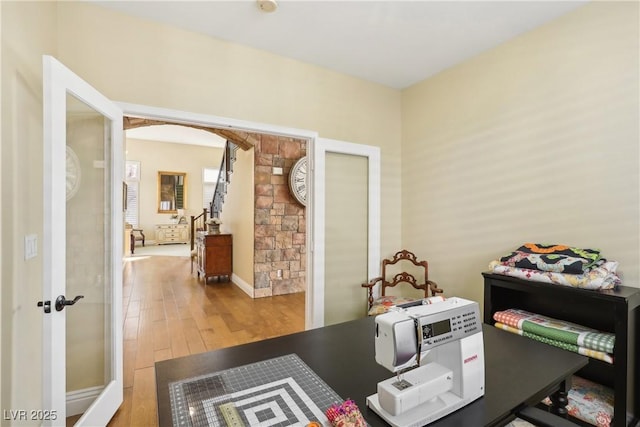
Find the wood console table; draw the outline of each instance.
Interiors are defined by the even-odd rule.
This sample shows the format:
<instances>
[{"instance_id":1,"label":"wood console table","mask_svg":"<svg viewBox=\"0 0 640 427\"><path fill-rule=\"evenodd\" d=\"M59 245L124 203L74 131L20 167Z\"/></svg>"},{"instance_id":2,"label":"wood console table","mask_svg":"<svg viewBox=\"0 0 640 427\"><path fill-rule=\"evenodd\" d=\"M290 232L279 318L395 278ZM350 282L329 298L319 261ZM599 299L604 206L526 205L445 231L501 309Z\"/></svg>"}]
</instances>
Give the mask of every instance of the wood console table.
<instances>
[{"instance_id":1,"label":"wood console table","mask_svg":"<svg viewBox=\"0 0 640 427\"><path fill-rule=\"evenodd\" d=\"M190 242L189 228L188 224L158 224L155 226L156 244L160 245L161 244L186 243Z\"/></svg>"},{"instance_id":2,"label":"wood console table","mask_svg":"<svg viewBox=\"0 0 640 427\"><path fill-rule=\"evenodd\" d=\"M201 231L196 234L196 249L197 271L198 277L203 277L206 284L209 277L225 277L230 280L232 272L232 234L211 234Z\"/></svg>"}]
</instances>

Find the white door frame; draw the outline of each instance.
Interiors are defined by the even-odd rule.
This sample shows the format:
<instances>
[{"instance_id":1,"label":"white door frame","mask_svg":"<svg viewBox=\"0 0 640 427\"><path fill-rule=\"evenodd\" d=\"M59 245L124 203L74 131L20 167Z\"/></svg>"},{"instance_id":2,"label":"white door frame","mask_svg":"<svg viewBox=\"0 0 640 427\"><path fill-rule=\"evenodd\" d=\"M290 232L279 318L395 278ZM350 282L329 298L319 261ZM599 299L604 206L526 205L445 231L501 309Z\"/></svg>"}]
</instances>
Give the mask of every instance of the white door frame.
<instances>
[{"instance_id":1,"label":"white door frame","mask_svg":"<svg viewBox=\"0 0 640 427\"><path fill-rule=\"evenodd\" d=\"M380 148L371 146L321 138L317 138L314 144L312 170L312 198L314 202L312 206L313 242L312 250L313 254L313 286L307 293L307 307L313 310L308 314L307 323L315 327L324 327L324 303L325 279L324 275L325 251L325 183L324 178L326 153L334 153L365 157L368 159L368 262L367 270L368 280L379 275L380 245Z\"/></svg>"},{"instance_id":2,"label":"white door frame","mask_svg":"<svg viewBox=\"0 0 640 427\"><path fill-rule=\"evenodd\" d=\"M311 165L313 161L313 150L318 136L317 132L262 123L234 119L197 113L121 102L116 103L123 111L125 116L134 117L178 123L194 125L275 135L284 136L299 139L307 140L307 156ZM309 329L319 326L312 321L312 314L318 310L312 306L318 299L309 300L309 294L314 293L315 287L313 269L314 264L313 257L313 250L307 250L307 264L306 278L307 282L305 312L305 328ZM313 248L313 198L311 194L306 207L306 248ZM312 189L315 181L308 173L308 187Z\"/></svg>"},{"instance_id":3,"label":"white door frame","mask_svg":"<svg viewBox=\"0 0 640 427\"><path fill-rule=\"evenodd\" d=\"M380 147L357 144L336 140L319 138L317 132L313 131L189 112L121 102L116 103L123 111L125 116L144 118L171 122L284 136L307 140L307 155L311 171L307 176L310 197L307 202L306 211L307 283L305 307L305 328L310 329L324 326L324 212L325 208L324 187L324 161L326 152L332 152L367 157L369 173L368 264L368 273L369 279L379 275L380 245Z\"/></svg>"}]
</instances>

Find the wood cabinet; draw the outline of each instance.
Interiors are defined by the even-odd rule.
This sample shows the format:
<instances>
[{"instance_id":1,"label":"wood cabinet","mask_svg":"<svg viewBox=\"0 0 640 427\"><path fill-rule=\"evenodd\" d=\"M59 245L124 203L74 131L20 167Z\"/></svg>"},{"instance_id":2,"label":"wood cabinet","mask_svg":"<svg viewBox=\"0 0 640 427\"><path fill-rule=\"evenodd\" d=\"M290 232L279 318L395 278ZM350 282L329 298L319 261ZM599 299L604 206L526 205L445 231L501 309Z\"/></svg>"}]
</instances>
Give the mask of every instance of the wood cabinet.
<instances>
[{"instance_id":1,"label":"wood cabinet","mask_svg":"<svg viewBox=\"0 0 640 427\"><path fill-rule=\"evenodd\" d=\"M492 273L484 273L484 323L494 324L493 315L496 311L516 308L615 334L614 365L590 357L588 366L579 371L577 375L611 387L615 394L613 427L627 426L626 415L631 414L635 420L640 414L640 370L637 365L638 352L636 335L640 330L640 319L638 315L640 303L640 289L626 286L619 286L614 289L597 291L531 281Z\"/></svg>"},{"instance_id":2,"label":"wood cabinet","mask_svg":"<svg viewBox=\"0 0 640 427\"><path fill-rule=\"evenodd\" d=\"M155 226L156 244L188 243L190 242L189 235L189 224L158 224Z\"/></svg>"},{"instance_id":3,"label":"wood cabinet","mask_svg":"<svg viewBox=\"0 0 640 427\"><path fill-rule=\"evenodd\" d=\"M210 234L206 232L198 232L196 236L196 250L197 270L198 278L203 277L206 284L209 277L226 277L229 281L232 273L232 234Z\"/></svg>"}]
</instances>

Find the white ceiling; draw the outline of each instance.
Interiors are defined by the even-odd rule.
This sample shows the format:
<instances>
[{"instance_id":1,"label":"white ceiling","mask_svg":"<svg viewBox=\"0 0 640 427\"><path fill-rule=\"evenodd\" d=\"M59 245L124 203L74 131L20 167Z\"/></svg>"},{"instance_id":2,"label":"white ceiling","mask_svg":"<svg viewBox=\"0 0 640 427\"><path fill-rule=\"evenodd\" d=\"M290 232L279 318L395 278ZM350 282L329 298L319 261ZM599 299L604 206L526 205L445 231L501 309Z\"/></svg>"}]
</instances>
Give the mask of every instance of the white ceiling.
<instances>
[{"instance_id":1,"label":"white ceiling","mask_svg":"<svg viewBox=\"0 0 640 427\"><path fill-rule=\"evenodd\" d=\"M534 28L542 25L586 3L586 0L552 1L520 1L516 0L496 1L401 1L397 0L377 1L350 0L334 1L279 0L277 10L271 14L263 12L254 0L202 1L97 1L98 4L141 18L166 24L317 65L397 89L405 88Z\"/></svg>"},{"instance_id":2,"label":"white ceiling","mask_svg":"<svg viewBox=\"0 0 640 427\"><path fill-rule=\"evenodd\" d=\"M144 19L159 22L227 41L252 47L320 66L397 89L403 89L532 29L542 25L584 4L588 0L550 1L521 1L515 0L493 1L439 1L421 0L405 1L395 0L377 1L355 0L279 0L277 10L272 13L264 13L254 0L164 1L111 1L89 0L104 6ZM145 136L146 130L140 129L136 138L152 139L157 136Z\"/></svg>"}]
</instances>

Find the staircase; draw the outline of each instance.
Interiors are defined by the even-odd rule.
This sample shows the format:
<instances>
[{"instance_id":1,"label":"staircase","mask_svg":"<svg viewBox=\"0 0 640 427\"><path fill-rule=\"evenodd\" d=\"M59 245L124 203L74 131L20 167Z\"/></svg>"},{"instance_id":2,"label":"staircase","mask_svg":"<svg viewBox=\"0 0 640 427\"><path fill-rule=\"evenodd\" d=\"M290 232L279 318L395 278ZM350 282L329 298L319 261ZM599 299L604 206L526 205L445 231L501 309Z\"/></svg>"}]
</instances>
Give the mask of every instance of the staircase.
<instances>
[{"instance_id":1,"label":"staircase","mask_svg":"<svg viewBox=\"0 0 640 427\"><path fill-rule=\"evenodd\" d=\"M191 251L193 252L195 245L195 236L197 231L206 230L206 223L208 216L212 218L219 218L227 191L227 189L233 170L233 164L235 163L238 146L227 139L219 171L216 187L213 198L209 205L209 209L203 209L203 212L197 216L191 216Z\"/></svg>"},{"instance_id":2,"label":"staircase","mask_svg":"<svg viewBox=\"0 0 640 427\"><path fill-rule=\"evenodd\" d=\"M233 172L233 165L236 159L236 153L238 149L237 145L227 140L219 171L215 192L211 202L209 211L212 218L219 218L227 191L228 184L230 183L230 179Z\"/></svg>"}]
</instances>

